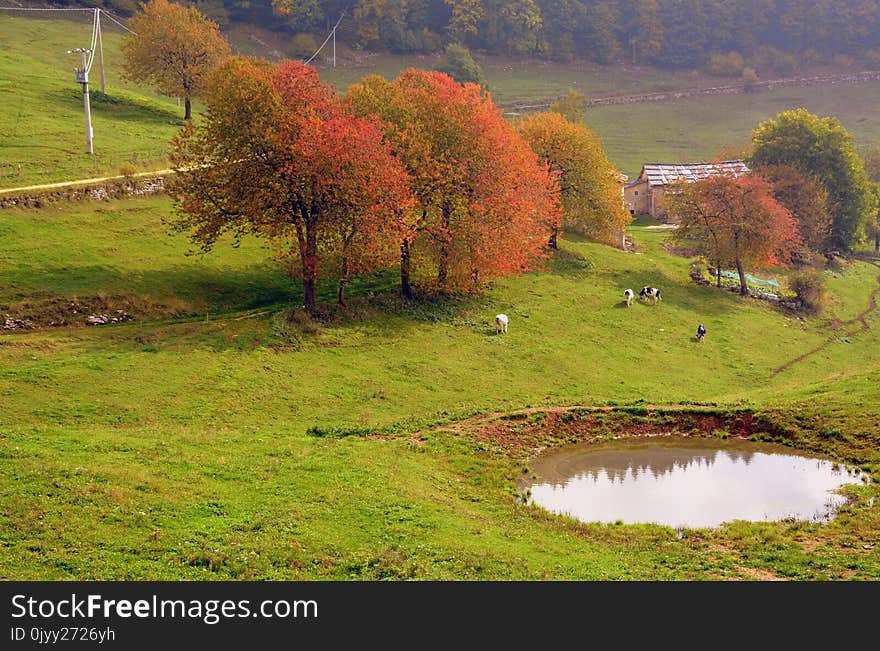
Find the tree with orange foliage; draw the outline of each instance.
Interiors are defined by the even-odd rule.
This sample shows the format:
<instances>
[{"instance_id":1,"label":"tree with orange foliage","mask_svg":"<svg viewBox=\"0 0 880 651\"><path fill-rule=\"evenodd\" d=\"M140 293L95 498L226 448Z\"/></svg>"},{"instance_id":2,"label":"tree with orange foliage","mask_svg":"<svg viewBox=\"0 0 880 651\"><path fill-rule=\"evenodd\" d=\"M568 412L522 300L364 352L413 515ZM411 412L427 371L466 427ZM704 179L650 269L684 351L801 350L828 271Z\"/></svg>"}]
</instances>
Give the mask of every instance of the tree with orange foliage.
<instances>
[{"instance_id":1,"label":"tree with orange foliage","mask_svg":"<svg viewBox=\"0 0 880 651\"><path fill-rule=\"evenodd\" d=\"M219 68L210 80L205 119L197 126L187 125L172 142L172 163L176 172L168 188L178 202L177 230L189 232L193 241L207 252L224 232L238 239L249 233L269 239L278 257L303 281L303 306L312 313L316 308L316 284L321 269L339 280L339 301L343 303L345 285L354 274L392 264L403 232L403 215L411 204L405 170L383 142L383 134L375 119L358 117L347 112L330 86L321 82L314 68L290 61L275 65L234 57Z\"/></svg>"},{"instance_id":2,"label":"tree with orange foliage","mask_svg":"<svg viewBox=\"0 0 880 651\"><path fill-rule=\"evenodd\" d=\"M359 115L377 115L382 121L386 139L406 167L417 208L410 216L410 232L401 242L401 293L411 299L414 275L442 290L476 290L492 279L538 267L547 256L546 244L553 229L559 226L560 210L557 181L483 91L475 84L460 84L443 73L408 69L392 82L372 74L350 88L346 100Z\"/></svg>"},{"instance_id":3,"label":"tree with orange foliage","mask_svg":"<svg viewBox=\"0 0 880 651\"><path fill-rule=\"evenodd\" d=\"M230 45L219 32L218 25L207 18L195 8L171 3L166 0L151 0L141 4L140 12L134 15L129 22L132 31L123 38L122 48L126 76L136 81L144 81L151 84L162 94L184 98L186 120L191 120L191 101L193 97L200 96L205 89L209 73L218 62L230 54Z\"/></svg>"},{"instance_id":4,"label":"tree with orange foliage","mask_svg":"<svg viewBox=\"0 0 880 651\"><path fill-rule=\"evenodd\" d=\"M756 174L740 175L718 174L697 182L683 181L670 185L665 194L667 212L680 224L674 234L675 238L696 245L700 251L716 264L718 282L720 287L720 273L724 265L735 265L739 276L741 294L748 295L745 268L759 269L777 265L786 267L795 248L801 244L797 221L791 213L774 198L772 184Z\"/></svg>"},{"instance_id":5,"label":"tree with orange foliage","mask_svg":"<svg viewBox=\"0 0 880 651\"><path fill-rule=\"evenodd\" d=\"M798 222L800 233L805 245L814 251L821 251L832 235L833 222L828 193L821 181L813 175L803 171L793 165L765 165L756 169L759 174L772 183L775 198L792 213Z\"/></svg>"},{"instance_id":6,"label":"tree with orange foliage","mask_svg":"<svg viewBox=\"0 0 880 651\"><path fill-rule=\"evenodd\" d=\"M601 145L598 136L581 123L572 122L555 111L527 116L519 124L519 130L533 149L559 176L563 209L563 225L606 244L622 246L623 235L632 218L624 206L621 194L622 176L610 162ZM555 249L555 233L552 244Z\"/></svg>"}]
</instances>

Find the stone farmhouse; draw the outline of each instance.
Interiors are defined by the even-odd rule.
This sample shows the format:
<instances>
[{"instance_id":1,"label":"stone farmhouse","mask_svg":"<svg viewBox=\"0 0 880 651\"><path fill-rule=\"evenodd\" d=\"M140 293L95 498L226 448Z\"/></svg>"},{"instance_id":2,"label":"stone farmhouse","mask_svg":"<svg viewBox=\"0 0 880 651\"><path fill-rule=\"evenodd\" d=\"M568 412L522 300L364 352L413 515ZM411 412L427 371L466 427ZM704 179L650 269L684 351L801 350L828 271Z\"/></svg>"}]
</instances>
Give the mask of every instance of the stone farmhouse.
<instances>
[{"instance_id":1,"label":"stone farmhouse","mask_svg":"<svg viewBox=\"0 0 880 651\"><path fill-rule=\"evenodd\" d=\"M649 163L644 164L638 178L624 185L624 201L627 209L633 214L647 214L659 220L665 220L667 216L663 204L663 198L667 185L682 180L693 182L718 174L730 174L737 176L749 173L749 169L743 160L734 160L715 163L679 164Z\"/></svg>"}]
</instances>

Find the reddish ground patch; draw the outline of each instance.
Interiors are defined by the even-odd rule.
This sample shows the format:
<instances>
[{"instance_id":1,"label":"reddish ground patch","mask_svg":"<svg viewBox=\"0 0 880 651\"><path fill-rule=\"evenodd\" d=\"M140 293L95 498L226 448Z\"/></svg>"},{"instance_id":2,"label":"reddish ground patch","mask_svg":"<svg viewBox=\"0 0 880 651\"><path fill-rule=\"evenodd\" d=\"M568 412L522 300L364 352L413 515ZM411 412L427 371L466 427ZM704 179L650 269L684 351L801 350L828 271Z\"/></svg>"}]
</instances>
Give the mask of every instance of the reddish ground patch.
<instances>
[{"instance_id":1,"label":"reddish ground patch","mask_svg":"<svg viewBox=\"0 0 880 651\"><path fill-rule=\"evenodd\" d=\"M509 413L499 413L480 416L438 429L463 433L513 451L530 452L561 443L622 438L668 436L710 436L724 432L732 438L747 438L754 435L766 440L794 439L794 434L764 417L748 411L721 411L698 407L589 408L583 407L550 407L527 409Z\"/></svg>"}]
</instances>

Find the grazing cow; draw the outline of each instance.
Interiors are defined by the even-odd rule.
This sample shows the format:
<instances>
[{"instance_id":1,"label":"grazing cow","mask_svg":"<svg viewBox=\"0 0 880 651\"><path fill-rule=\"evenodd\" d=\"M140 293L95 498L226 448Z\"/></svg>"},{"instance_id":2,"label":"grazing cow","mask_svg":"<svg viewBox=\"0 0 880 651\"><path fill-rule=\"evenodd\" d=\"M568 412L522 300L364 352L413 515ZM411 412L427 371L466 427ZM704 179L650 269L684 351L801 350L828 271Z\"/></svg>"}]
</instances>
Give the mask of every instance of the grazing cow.
<instances>
[{"instance_id":1,"label":"grazing cow","mask_svg":"<svg viewBox=\"0 0 880 651\"><path fill-rule=\"evenodd\" d=\"M702 341L705 336L706 332L706 329L703 324L699 324L697 330L696 336L698 341Z\"/></svg>"},{"instance_id":2,"label":"grazing cow","mask_svg":"<svg viewBox=\"0 0 880 651\"><path fill-rule=\"evenodd\" d=\"M641 289L639 296L642 299L648 300L646 299L650 298L653 300L653 304L657 305L657 302L661 300L660 289L653 287L646 286Z\"/></svg>"},{"instance_id":3,"label":"grazing cow","mask_svg":"<svg viewBox=\"0 0 880 651\"><path fill-rule=\"evenodd\" d=\"M509 320L507 314L498 314L495 318L496 330L496 334L508 332L508 326Z\"/></svg>"},{"instance_id":4,"label":"grazing cow","mask_svg":"<svg viewBox=\"0 0 880 651\"><path fill-rule=\"evenodd\" d=\"M627 307L630 307L633 301L634 297L634 293L632 289L626 289L624 293L625 300Z\"/></svg>"}]
</instances>

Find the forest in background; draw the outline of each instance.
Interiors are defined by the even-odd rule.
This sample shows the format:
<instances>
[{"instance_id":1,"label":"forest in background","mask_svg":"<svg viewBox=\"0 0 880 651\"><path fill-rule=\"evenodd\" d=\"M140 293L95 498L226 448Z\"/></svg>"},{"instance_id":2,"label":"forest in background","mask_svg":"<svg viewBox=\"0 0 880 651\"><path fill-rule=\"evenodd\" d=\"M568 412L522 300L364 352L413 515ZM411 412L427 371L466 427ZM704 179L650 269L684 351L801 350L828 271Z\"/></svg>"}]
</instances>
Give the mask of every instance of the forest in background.
<instances>
[{"instance_id":1,"label":"forest in background","mask_svg":"<svg viewBox=\"0 0 880 651\"><path fill-rule=\"evenodd\" d=\"M872 0L198 0L191 3L222 26L239 21L288 34L303 51L317 44L345 11L338 33L340 40L356 48L404 53L432 53L454 42L490 54L529 56L564 62L582 58L601 63L624 62L685 69L710 65L722 74L726 68L742 68L738 56L754 67L788 75L801 64L846 63L854 60L880 65L880 1ZM138 0L78 0L56 3L103 7L127 15L136 10Z\"/></svg>"}]
</instances>

